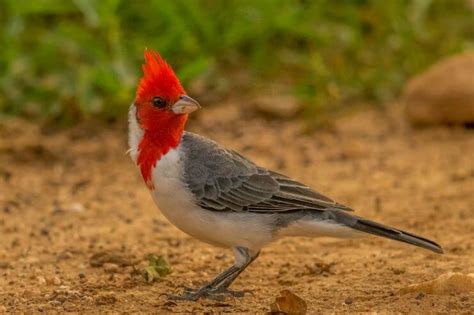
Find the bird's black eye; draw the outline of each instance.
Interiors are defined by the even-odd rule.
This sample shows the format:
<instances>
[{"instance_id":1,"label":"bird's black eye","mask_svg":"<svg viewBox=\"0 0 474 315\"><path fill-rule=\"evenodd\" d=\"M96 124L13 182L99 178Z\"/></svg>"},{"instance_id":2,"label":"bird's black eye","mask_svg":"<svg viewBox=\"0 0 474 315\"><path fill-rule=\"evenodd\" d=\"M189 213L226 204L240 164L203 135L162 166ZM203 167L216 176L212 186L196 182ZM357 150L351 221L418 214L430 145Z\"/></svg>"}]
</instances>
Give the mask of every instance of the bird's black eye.
<instances>
[{"instance_id":1,"label":"bird's black eye","mask_svg":"<svg viewBox=\"0 0 474 315\"><path fill-rule=\"evenodd\" d=\"M155 107L162 108L166 107L166 102L163 98L159 97L154 97L152 101L152 102Z\"/></svg>"}]
</instances>

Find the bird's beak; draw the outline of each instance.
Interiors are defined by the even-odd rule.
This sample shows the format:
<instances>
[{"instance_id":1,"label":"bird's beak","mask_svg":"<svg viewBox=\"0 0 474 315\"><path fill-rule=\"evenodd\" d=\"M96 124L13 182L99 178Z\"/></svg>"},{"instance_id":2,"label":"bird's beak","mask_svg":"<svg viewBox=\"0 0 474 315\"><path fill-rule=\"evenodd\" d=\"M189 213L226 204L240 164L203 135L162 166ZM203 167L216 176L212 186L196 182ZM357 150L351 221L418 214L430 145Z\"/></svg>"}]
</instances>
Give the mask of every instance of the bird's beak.
<instances>
[{"instance_id":1,"label":"bird's beak","mask_svg":"<svg viewBox=\"0 0 474 315\"><path fill-rule=\"evenodd\" d=\"M201 107L197 101L186 95L182 95L178 101L172 105L172 109L175 114L188 114L193 112L201 108Z\"/></svg>"}]
</instances>

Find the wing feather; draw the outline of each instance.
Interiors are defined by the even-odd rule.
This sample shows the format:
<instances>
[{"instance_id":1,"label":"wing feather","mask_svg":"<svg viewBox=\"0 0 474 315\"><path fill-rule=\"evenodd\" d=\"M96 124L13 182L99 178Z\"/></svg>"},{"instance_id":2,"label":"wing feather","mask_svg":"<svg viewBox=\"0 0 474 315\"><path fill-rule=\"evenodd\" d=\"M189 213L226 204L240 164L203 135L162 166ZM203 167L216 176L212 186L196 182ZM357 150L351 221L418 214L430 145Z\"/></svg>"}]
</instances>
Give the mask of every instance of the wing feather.
<instances>
[{"instance_id":1,"label":"wing feather","mask_svg":"<svg viewBox=\"0 0 474 315\"><path fill-rule=\"evenodd\" d=\"M212 141L191 133L185 133L183 137L183 149L186 150L184 168L184 179L200 206L206 209L214 211L229 211L240 212L245 211L259 213L285 212L305 210L323 211L330 208L348 211L353 210L315 191L309 187L286 176L257 166L237 152L225 149Z\"/></svg>"}]
</instances>

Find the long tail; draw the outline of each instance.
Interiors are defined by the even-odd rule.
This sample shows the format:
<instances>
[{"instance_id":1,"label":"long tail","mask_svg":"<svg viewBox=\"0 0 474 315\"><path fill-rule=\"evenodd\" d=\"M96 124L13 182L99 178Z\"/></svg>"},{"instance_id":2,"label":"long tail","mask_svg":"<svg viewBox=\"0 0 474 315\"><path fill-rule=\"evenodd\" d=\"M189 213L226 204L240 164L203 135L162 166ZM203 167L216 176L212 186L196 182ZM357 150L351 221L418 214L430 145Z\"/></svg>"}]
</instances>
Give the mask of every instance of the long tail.
<instances>
[{"instance_id":1,"label":"long tail","mask_svg":"<svg viewBox=\"0 0 474 315\"><path fill-rule=\"evenodd\" d=\"M384 237L417 246L442 254L444 252L441 246L435 242L420 236L381 224L361 217L355 216L340 210L327 210L327 217L339 223L359 231Z\"/></svg>"}]
</instances>

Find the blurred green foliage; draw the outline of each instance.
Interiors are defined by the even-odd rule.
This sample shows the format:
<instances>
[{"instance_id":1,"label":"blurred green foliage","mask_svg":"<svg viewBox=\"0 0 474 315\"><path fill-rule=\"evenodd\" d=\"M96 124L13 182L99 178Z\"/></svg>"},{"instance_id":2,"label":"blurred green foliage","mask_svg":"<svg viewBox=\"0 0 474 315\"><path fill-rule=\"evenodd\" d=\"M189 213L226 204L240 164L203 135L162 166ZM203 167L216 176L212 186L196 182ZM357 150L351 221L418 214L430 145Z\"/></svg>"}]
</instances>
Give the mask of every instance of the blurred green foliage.
<instances>
[{"instance_id":1,"label":"blurred green foliage","mask_svg":"<svg viewBox=\"0 0 474 315\"><path fill-rule=\"evenodd\" d=\"M352 1L222 0L127 1L121 0L1 0L0 5L0 113L47 118L57 122L69 123L83 117L98 116L107 119L123 115L133 99L145 47L157 49L175 68L186 86L200 81L202 98L213 94L216 98L265 91L265 85L280 84L306 101L306 116L313 117L322 112L346 107L357 102L384 103L394 98L407 78L443 56L474 47L474 12L468 0L356 0Z\"/></svg>"}]
</instances>

